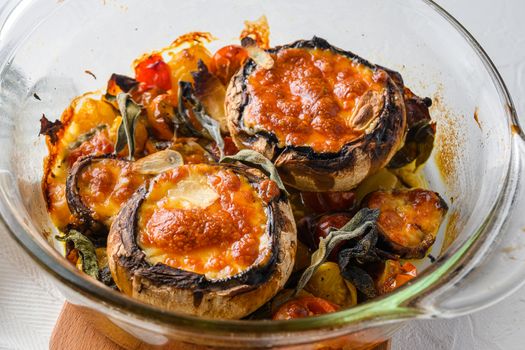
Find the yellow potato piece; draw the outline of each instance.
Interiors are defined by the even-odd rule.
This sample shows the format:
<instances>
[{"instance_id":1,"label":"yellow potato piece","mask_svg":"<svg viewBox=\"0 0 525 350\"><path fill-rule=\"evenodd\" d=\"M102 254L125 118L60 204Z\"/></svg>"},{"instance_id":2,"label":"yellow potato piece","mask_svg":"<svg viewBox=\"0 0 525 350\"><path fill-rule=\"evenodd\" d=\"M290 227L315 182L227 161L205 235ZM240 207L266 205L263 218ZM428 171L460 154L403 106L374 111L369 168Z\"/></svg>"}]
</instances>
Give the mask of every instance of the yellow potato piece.
<instances>
[{"instance_id":1,"label":"yellow potato piece","mask_svg":"<svg viewBox=\"0 0 525 350\"><path fill-rule=\"evenodd\" d=\"M389 170L394 174L406 184L413 188L428 188L428 185L425 179L422 171L422 167L416 168L414 161L398 169Z\"/></svg>"},{"instance_id":2,"label":"yellow potato piece","mask_svg":"<svg viewBox=\"0 0 525 350\"><path fill-rule=\"evenodd\" d=\"M306 245L299 241L298 241L296 254L294 267L293 272L298 271L303 269L309 266L311 259L311 253Z\"/></svg>"},{"instance_id":3,"label":"yellow potato piece","mask_svg":"<svg viewBox=\"0 0 525 350\"><path fill-rule=\"evenodd\" d=\"M211 59L211 53L202 45L198 44L182 50L176 53L172 54L170 60L166 62L170 68L173 95L177 95L179 81L193 82L193 78L190 72L194 72L198 70L198 63L200 59L209 67Z\"/></svg>"},{"instance_id":4,"label":"yellow potato piece","mask_svg":"<svg viewBox=\"0 0 525 350\"><path fill-rule=\"evenodd\" d=\"M327 300L342 307L347 307L356 305L357 301L357 293L355 287L341 276L340 270L337 264L333 262L324 262L313 275L305 287L305 290L313 295Z\"/></svg>"},{"instance_id":5,"label":"yellow potato piece","mask_svg":"<svg viewBox=\"0 0 525 350\"><path fill-rule=\"evenodd\" d=\"M386 169L381 169L376 173L372 175L367 177L356 189L356 199L359 203L367 194L379 190L390 190L395 188L402 187L402 186L397 177L393 173Z\"/></svg>"}]
</instances>

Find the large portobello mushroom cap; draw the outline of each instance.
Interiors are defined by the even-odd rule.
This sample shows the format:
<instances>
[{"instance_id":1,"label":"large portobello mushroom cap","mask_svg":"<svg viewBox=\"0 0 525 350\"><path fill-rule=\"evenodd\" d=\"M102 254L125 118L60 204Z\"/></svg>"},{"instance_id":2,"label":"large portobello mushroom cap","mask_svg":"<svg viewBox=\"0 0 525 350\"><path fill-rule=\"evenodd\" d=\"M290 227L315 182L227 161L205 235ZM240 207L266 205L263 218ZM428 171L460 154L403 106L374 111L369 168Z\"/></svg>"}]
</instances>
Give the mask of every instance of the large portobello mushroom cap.
<instances>
[{"instance_id":1,"label":"large portobello mushroom cap","mask_svg":"<svg viewBox=\"0 0 525 350\"><path fill-rule=\"evenodd\" d=\"M259 170L243 166L201 164L182 166L159 175L140 188L122 209L112 224L108 238L107 252L112 275L119 289L126 294L143 301L169 310L216 319L239 319L251 313L273 297L284 285L292 271L296 248L296 230L290 206L283 191Z\"/></svg>"},{"instance_id":2,"label":"large portobello mushroom cap","mask_svg":"<svg viewBox=\"0 0 525 350\"><path fill-rule=\"evenodd\" d=\"M406 131L406 120L402 86L398 86L386 70L369 62L350 52L336 48L323 39L315 37L311 40L301 40L291 44L268 50L274 61L272 68L264 69L249 59L231 80L226 97L226 109L230 133L239 148L248 148L257 151L273 161L278 168L281 176L286 183L301 190L314 191L339 191L352 189L368 175L385 166L403 144Z\"/></svg>"}]
</instances>

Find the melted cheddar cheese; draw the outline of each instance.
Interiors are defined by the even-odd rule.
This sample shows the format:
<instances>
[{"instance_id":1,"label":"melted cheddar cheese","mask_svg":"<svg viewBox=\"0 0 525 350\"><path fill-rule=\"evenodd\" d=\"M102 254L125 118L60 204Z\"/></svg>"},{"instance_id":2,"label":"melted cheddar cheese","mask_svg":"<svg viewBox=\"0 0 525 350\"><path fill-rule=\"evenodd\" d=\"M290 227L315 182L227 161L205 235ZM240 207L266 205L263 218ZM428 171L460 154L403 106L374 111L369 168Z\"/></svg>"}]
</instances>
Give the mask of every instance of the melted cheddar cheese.
<instances>
[{"instance_id":1,"label":"melted cheddar cheese","mask_svg":"<svg viewBox=\"0 0 525 350\"><path fill-rule=\"evenodd\" d=\"M230 277L244 271L252 265L261 263L270 257L271 244L267 229L267 217L263 200L256 189L243 177L229 169L200 164L202 165L185 165L161 175L152 181L149 192L140 209L138 219L137 242L146 254L150 263L163 263L172 267L206 275L209 279L218 279Z\"/></svg>"},{"instance_id":2,"label":"melted cheddar cheese","mask_svg":"<svg viewBox=\"0 0 525 350\"><path fill-rule=\"evenodd\" d=\"M317 152L337 152L347 143L362 135L364 130L353 127L351 120L356 114L360 98L370 92L382 93L386 85L387 75L382 71L375 72L369 68L347 57L328 50L296 48L287 48L273 54L274 64L271 69L257 68L247 79L247 88L250 99L243 116L244 126L256 131L269 131L277 137L281 146L309 146Z\"/></svg>"}]
</instances>

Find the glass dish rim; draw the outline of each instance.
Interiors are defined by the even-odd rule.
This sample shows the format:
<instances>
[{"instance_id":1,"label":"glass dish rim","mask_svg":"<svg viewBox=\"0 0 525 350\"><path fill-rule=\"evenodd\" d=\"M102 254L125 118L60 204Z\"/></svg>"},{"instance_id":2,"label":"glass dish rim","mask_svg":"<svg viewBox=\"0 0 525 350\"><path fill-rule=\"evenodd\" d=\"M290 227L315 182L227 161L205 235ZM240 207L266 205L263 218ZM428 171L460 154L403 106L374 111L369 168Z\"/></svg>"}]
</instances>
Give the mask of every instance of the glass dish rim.
<instances>
[{"instance_id":1,"label":"glass dish rim","mask_svg":"<svg viewBox=\"0 0 525 350\"><path fill-rule=\"evenodd\" d=\"M447 281L436 281L455 268L459 262L474 252L475 244L483 234L498 212L498 205L503 199L508 182L512 154L509 155L506 172L506 182L489 214L467 241L445 254L419 276L412 284L404 286L392 293L355 307L330 314L314 317L285 321L253 320L213 320L167 311L131 298L92 281L73 267L66 264L58 253L51 255L19 223L17 218L9 211L2 207L2 219L7 230L40 267L63 284L95 302L104 304L125 314L144 318L151 322L191 329L217 332L224 331L231 332L264 334L313 330L325 327L342 327L359 322L363 326L370 326L378 322L393 321L411 317L424 316L424 312L415 308L401 306L407 301L432 287L440 286ZM506 106L506 118L516 125L519 125L512 100L504 81L493 63L476 39L450 14L432 0L419 0L431 8L454 28L476 53L496 86L500 98Z\"/></svg>"}]
</instances>

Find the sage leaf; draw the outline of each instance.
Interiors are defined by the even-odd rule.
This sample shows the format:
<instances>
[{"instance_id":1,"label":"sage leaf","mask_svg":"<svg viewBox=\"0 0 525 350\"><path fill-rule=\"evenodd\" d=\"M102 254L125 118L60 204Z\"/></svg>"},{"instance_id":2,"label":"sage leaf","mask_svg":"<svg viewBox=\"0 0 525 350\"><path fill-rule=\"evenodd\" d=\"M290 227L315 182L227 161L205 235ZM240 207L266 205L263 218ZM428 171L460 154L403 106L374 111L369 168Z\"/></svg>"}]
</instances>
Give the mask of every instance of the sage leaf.
<instances>
[{"instance_id":1,"label":"sage leaf","mask_svg":"<svg viewBox=\"0 0 525 350\"><path fill-rule=\"evenodd\" d=\"M58 138L57 133L62 129L63 125L61 121L60 120L56 120L53 122L49 121L43 113L42 116L40 120L40 128L39 135L44 135L49 136L50 143L54 145L58 140Z\"/></svg>"},{"instance_id":2,"label":"sage leaf","mask_svg":"<svg viewBox=\"0 0 525 350\"><path fill-rule=\"evenodd\" d=\"M371 263L383 261L381 257L378 256L378 250L376 246L378 239L378 233L376 229L370 230L352 246L341 250L338 255L338 262L343 278L349 281L362 293L368 298L374 298L377 294L373 280L367 272L358 266L368 263Z\"/></svg>"},{"instance_id":3,"label":"sage leaf","mask_svg":"<svg viewBox=\"0 0 525 350\"><path fill-rule=\"evenodd\" d=\"M82 259L82 270L87 274L96 279L99 279L99 268L98 266L95 248L92 242L85 236L76 230L71 229L66 235L62 236L54 236L57 240L65 242L71 242L78 251Z\"/></svg>"},{"instance_id":4,"label":"sage leaf","mask_svg":"<svg viewBox=\"0 0 525 350\"><path fill-rule=\"evenodd\" d=\"M116 94L119 88L123 92L127 93L134 88L139 85L139 82L135 79L124 75L113 73L110 78L108 82L107 89L108 94Z\"/></svg>"},{"instance_id":5,"label":"sage leaf","mask_svg":"<svg viewBox=\"0 0 525 350\"><path fill-rule=\"evenodd\" d=\"M221 134L220 123L209 115L206 111L202 103L195 95L193 87L191 83L183 81L179 81L178 112L175 117L174 122L178 130L188 133L192 136L203 137L216 143L220 151L220 157L224 157L224 141ZM189 107L193 113L193 115L197 121L202 127L202 131L197 129L192 123Z\"/></svg>"},{"instance_id":6,"label":"sage leaf","mask_svg":"<svg viewBox=\"0 0 525 350\"><path fill-rule=\"evenodd\" d=\"M239 162L246 165L259 169L278 185L279 189L288 195L288 193L282 181L274 164L267 158L261 154L255 151L246 149L244 150L240 150L237 154L230 156L226 156L221 159L220 163L232 163Z\"/></svg>"},{"instance_id":7,"label":"sage leaf","mask_svg":"<svg viewBox=\"0 0 525 350\"><path fill-rule=\"evenodd\" d=\"M409 128L406 138L404 146L393 156L388 165L388 168L396 169L404 166L416 160L416 169L427 161L431 154L433 149L435 134L434 125L425 119L424 121L419 122Z\"/></svg>"},{"instance_id":8,"label":"sage leaf","mask_svg":"<svg viewBox=\"0 0 525 350\"><path fill-rule=\"evenodd\" d=\"M357 266L353 265L348 265L347 269L341 270L341 274L345 279L349 281L362 293L368 298L373 298L377 296L377 294L373 279L366 271Z\"/></svg>"},{"instance_id":9,"label":"sage leaf","mask_svg":"<svg viewBox=\"0 0 525 350\"><path fill-rule=\"evenodd\" d=\"M129 94L125 93L119 93L117 96L117 104L121 114L122 120L117 133L117 139L115 147L115 154L116 154L123 150L126 145L128 145L128 159L133 160L135 149L135 130L138 118L140 115L142 110L141 106L134 102Z\"/></svg>"},{"instance_id":10,"label":"sage leaf","mask_svg":"<svg viewBox=\"0 0 525 350\"><path fill-rule=\"evenodd\" d=\"M107 128L107 124L100 124L85 133L80 135L75 141L68 145L68 150L73 150L81 146L84 142L88 141L94 137L98 132L103 130Z\"/></svg>"},{"instance_id":11,"label":"sage leaf","mask_svg":"<svg viewBox=\"0 0 525 350\"><path fill-rule=\"evenodd\" d=\"M379 210L375 209L364 208L357 212L350 221L341 228L337 230L333 230L324 238L320 238L319 248L312 254L310 266L305 270L299 280L294 293L296 294L303 289L319 266L326 261L332 250L342 242L350 240L357 237L363 236L369 229L375 229L379 214Z\"/></svg>"},{"instance_id":12,"label":"sage leaf","mask_svg":"<svg viewBox=\"0 0 525 350\"><path fill-rule=\"evenodd\" d=\"M194 81L193 86L194 95L201 103L206 111L206 113L219 123L222 132L226 133L228 132L227 119L225 113L225 108L224 104L226 92L226 88L218 77L209 72L208 68L202 60L198 60L197 71L191 72Z\"/></svg>"}]
</instances>

